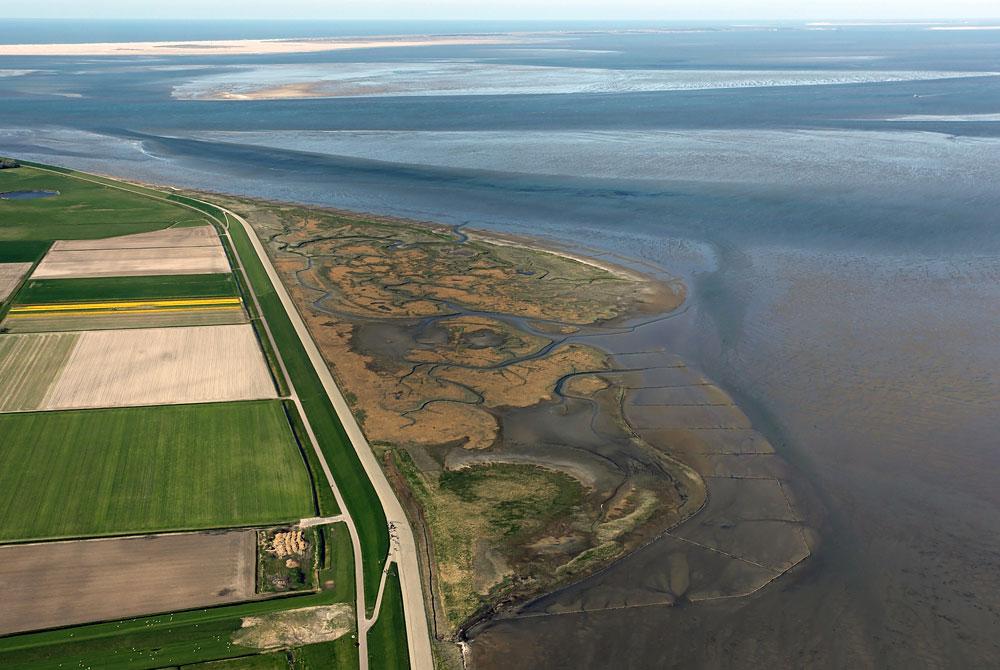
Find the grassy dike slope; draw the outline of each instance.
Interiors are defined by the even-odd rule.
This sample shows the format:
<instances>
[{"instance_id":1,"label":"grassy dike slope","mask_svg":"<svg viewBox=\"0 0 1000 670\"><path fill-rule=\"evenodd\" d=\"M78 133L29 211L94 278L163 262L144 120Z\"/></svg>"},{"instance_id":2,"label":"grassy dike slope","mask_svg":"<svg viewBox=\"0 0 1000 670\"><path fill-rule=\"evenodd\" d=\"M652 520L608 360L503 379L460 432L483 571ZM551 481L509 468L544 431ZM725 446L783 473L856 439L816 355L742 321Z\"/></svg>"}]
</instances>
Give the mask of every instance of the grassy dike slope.
<instances>
[{"instance_id":1,"label":"grassy dike slope","mask_svg":"<svg viewBox=\"0 0 1000 670\"><path fill-rule=\"evenodd\" d=\"M248 278L258 299L310 423L337 481L359 533L362 550L366 600L369 608L374 605L389 544L386 520L376 493L361 464L312 365L306 352L242 226L234 224L228 227L229 237L243 263ZM226 216L213 206L183 196L173 195L170 199L197 207L224 220Z\"/></svg>"}]
</instances>

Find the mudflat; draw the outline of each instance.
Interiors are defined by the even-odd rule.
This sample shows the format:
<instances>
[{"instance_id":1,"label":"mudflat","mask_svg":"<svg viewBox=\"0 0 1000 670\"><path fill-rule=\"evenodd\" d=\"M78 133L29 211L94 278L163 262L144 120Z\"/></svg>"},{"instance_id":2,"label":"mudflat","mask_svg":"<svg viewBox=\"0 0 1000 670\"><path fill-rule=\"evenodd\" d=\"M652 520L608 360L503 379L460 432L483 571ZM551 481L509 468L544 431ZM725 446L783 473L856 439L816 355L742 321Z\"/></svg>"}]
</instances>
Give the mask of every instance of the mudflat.
<instances>
[{"instance_id":1,"label":"mudflat","mask_svg":"<svg viewBox=\"0 0 1000 670\"><path fill-rule=\"evenodd\" d=\"M0 546L0 583L3 587L3 605L0 609L0 635L56 627L235 602L253 598L255 594L256 531L241 530L224 532L190 533Z\"/></svg>"}]
</instances>

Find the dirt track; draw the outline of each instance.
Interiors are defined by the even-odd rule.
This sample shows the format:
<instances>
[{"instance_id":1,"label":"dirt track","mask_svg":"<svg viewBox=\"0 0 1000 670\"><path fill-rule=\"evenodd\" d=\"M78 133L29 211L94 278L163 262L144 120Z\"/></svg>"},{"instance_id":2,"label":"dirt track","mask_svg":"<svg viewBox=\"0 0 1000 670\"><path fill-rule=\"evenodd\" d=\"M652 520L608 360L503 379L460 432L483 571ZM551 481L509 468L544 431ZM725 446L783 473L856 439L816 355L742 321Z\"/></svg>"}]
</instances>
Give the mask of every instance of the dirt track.
<instances>
[{"instance_id":1,"label":"dirt track","mask_svg":"<svg viewBox=\"0 0 1000 670\"><path fill-rule=\"evenodd\" d=\"M0 551L0 587L3 591L3 605L0 609L0 635L25 631L241 601L254 597L255 561L255 531L234 531L230 532L198 533L1 546Z\"/></svg>"}]
</instances>

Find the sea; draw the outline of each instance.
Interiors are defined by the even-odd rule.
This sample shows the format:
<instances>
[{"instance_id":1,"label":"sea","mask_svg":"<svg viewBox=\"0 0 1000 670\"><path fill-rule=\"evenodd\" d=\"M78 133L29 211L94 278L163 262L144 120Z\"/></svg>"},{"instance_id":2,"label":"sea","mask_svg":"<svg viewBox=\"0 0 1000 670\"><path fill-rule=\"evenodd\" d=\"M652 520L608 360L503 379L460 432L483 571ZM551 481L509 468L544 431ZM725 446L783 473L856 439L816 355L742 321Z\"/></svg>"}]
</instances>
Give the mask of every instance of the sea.
<instances>
[{"instance_id":1,"label":"sea","mask_svg":"<svg viewBox=\"0 0 1000 670\"><path fill-rule=\"evenodd\" d=\"M5 20L0 25L0 153L161 184L356 210L532 236L567 249L685 280L690 290L683 317L669 320L644 344L677 351L734 395L814 494L821 543L809 561L751 598L709 604L620 608L604 611L502 617L474 630L466 657L472 668L994 668L1000 657L1000 29L990 22L956 24L476 22L122 22ZM378 48L299 54L185 56L19 57L4 55L4 44L340 37L482 33L518 36L512 43ZM624 581L634 588L657 589L657 561L630 556L573 588L573 602ZM308 99L215 99L219 94L294 81L321 82L331 97Z\"/></svg>"}]
</instances>

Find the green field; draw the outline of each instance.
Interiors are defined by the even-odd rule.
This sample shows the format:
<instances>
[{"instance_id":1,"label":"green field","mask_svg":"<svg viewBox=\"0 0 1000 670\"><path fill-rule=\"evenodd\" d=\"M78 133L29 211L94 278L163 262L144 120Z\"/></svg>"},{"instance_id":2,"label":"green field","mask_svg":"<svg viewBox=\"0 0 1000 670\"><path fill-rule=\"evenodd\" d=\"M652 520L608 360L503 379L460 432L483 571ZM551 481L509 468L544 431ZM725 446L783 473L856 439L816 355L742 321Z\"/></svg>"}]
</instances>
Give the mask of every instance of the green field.
<instances>
[{"instance_id":1,"label":"green field","mask_svg":"<svg viewBox=\"0 0 1000 670\"><path fill-rule=\"evenodd\" d=\"M155 413L213 406L181 406L141 409L46 413L42 422L39 414L0 415L0 539L48 536L119 533L172 528L216 527L285 521L316 513L308 474L285 417L237 417L228 412L158 417ZM318 594L15 636L0 640L0 667L172 667L204 661L245 656L247 650L232 646L228 635L239 626L239 616L330 602L353 602L353 565L344 559L321 570L320 578L335 585ZM0 174L0 190L58 189L63 195L52 199L0 202L0 253L9 248L13 260L38 260L50 240L105 237L226 219L220 210L185 197L58 168L53 172L22 168ZM222 242L230 253L234 246L246 266L249 281L257 295L314 432L338 482L360 535L368 609L373 605L388 547L387 526L379 501L264 270L240 225L232 225ZM397 577L390 578L379 624L369 635L373 667L406 667L406 642ZM358 667L356 640L348 636L333 642L288 651L291 668ZM317 500L325 515L337 509L315 461L309 463L320 480ZM340 554L350 559L350 541L343 524L336 524L330 543L343 547ZM33 287L41 301L80 300L60 295L61 287ZM216 404L220 407L263 405L281 416L280 402ZM97 419L82 416L133 412L132 418L109 416ZM77 417L55 426L52 417ZM23 304L33 299L27 291L17 297ZM160 201L161 197L202 211ZM100 183L78 182L71 174ZM246 303L251 317L257 317L254 306ZM253 662L266 663L276 659L253 658ZM116 191L115 184L134 192Z\"/></svg>"},{"instance_id":2,"label":"green field","mask_svg":"<svg viewBox=\"0 0 1000 670\"><path fill-rule=\"evenodd\" d=\"M373 670L405 670L409 668L408 649L406 642L406 632L400 583L398 576L397 566L394 562L390 567L379 615L376 624L368 631L369 653L369 667Z\"/></svg>"},{"instance_id":3,"label":"green field","mask_svg":"<svg viewBox=\"0 0 1000 670\"><path fill-rule=\"evenodd\" d=\"M152 231L178 225L189 225L206 222L206 218L191 210L163 201L159 201L104 185L96 184L26 166L21 168L0 170L0 192L27 190L57 190L61 195L44 199L0 201L0 242L13 241L48 241L60 239L89 239Z\"/></svg>"},{"instance_id":4,"label":"green field","mask_svg":"<svg viewBox=\"0 0 1000 670\"><path fill-rule=\"evenodd\" d=\"M19 262L34 262L40 259L47 250L50 245L50 241L3 241L0 245L0 263ZM0 203L0 215L4 212Z\"/></svg>"},{"instance_id":5,"label":"green field","mask_svg":"<svg viewBox=\"0 0 1000 670\"><path fill-rule=\"evenodd\" d=\"M0 415L0 540L5 541L233 526L286 522L315 514L311 481L279 400L158 407L27 413Z\"/></svg>"},{"instance_id":6,"label":"green field","mask_svg":"<svg viewBox=\"0 0 1000 670\"><path fill-rule=\"evenodd\" d=\"M76 279L37 279L26 281L14 300L19 304L45 304L67 302L166 299L172 298L217 297L235 296L240 294L232 274L219 274L84 278Z\"/></svg>"}]
</instances>

